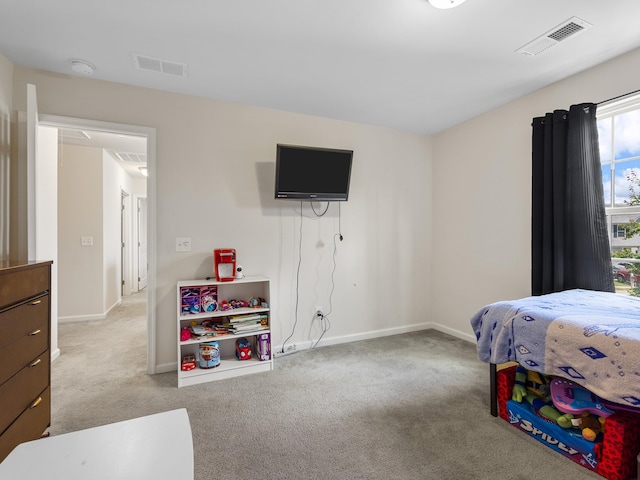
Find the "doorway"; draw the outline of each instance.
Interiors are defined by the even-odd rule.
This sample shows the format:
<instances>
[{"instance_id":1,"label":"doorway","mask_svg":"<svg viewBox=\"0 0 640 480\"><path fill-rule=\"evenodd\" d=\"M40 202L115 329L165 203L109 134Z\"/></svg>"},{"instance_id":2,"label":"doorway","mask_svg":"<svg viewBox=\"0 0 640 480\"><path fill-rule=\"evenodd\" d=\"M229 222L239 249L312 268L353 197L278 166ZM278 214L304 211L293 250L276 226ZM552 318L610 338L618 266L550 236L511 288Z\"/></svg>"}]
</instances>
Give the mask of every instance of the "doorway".
<instances>
[{"instance_id":1,"label":"doorway","mask_svg":"<svg viewBox=\"0 0 640 480\"><path fill-rule=\"evenodd\" d=\"M154 283L155 259L153 254L155 246L150 240L154 237L148 234L155 231L154 216L148 214L155 206L154 188L155 176L155 130L151 128L47 115L40 115L39 125L57 128L68 133L65 139L64 135L59 149L64 149L64 144L71 141L69 131L79 132L84 139L74 139L72 145L89 145L101 149L133 177L130 185L143 182L145 186L144 192L131 186L130 191L136 194L122 197L122 203L136 201L136 205L130 205L130 213L144 197L144 220L140 220L139 216L130 214L128 221L123 219L122 204L117 205L118 213L115 226L113 218L107 219L105 214L105 228L122 232L123 238L133 239L135 235L144 234L144 241L132 240L127 254L119 254L118 283L124 279L128 285L130 293L144 296L147 306L147 373L151 374L155 373L155 332L154 297L153 287ZM144 154L140 152L120 150L112 146L134 138L144 143ZM133 248L139 243L144 243L144 260L139 260L132 252L139 252L140 248ZM144 262L143 274L145 279L145 286L140 291L139 273ZM125 251L118 237L118 253ZM83 236L80 243L90 243L92 239L87 239ZM137 164L143 156L145 160L143 165ZM139 220L145 222L144 228L140 228ZM100 138L105 143L99 146ZM119 289L117 294L125 292ZM123 233L126 228L128 234ZM108 270L109 275L114 273ZM107 141L117 142L111 144Z\"/></svg>"}]
</instances>

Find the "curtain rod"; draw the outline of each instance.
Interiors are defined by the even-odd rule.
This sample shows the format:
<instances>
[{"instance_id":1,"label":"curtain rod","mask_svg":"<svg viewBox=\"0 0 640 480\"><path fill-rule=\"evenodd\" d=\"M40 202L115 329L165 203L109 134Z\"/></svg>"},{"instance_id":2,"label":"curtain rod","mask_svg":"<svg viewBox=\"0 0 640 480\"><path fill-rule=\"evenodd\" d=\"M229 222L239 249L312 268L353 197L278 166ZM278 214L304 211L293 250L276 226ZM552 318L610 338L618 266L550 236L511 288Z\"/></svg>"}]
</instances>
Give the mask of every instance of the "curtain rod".
<instances>
[{"instance_id":1,"label":"curtain rod","mask_svg":"<svg viewBox=\"0 0 640 480\"><path fill-rule=\"evenodd\" d=\"M606 100L596 103L596 105L599 105L603 103L606 103L623 98L627 96L635 94L640 93L640 90L634 90L636 91L629 92L625 94L620 95Z\"/></svg>"}]
</instances>

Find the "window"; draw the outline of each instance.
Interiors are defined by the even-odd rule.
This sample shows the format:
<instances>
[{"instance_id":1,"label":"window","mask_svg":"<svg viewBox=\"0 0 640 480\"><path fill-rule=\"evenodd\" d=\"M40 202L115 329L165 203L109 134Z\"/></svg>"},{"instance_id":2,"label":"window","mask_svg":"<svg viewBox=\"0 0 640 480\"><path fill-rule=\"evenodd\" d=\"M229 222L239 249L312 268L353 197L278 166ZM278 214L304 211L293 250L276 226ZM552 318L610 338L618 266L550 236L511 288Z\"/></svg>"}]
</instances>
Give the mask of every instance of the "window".
<instances>
[{"instance_id":1,"label":"window","mask_svg":"<svg viewBox=\"0 0 640 480\"><path fill-rule=\"evenodd\" d=\"M631 263L640 262L640 233L636 233L640 211L640 93L599 106L597 111L598 119L598 127L604 196L613 262L618 263L632 259ZM640 288L633 289L634 282L627 283L616 280L616 291L620 293L640 295ZM640 281L640 272L637 277Z\"/></svg>"},{"instance_id":2,"label":"window","mask_svg":"<svg viewBox=\"0 0 640 480\"><path fill-rule=\"evenodd\" d=\"M625 238L627 230L624 225L617 224L613 224L613 238Z\"/></svg>"}]
</instances>

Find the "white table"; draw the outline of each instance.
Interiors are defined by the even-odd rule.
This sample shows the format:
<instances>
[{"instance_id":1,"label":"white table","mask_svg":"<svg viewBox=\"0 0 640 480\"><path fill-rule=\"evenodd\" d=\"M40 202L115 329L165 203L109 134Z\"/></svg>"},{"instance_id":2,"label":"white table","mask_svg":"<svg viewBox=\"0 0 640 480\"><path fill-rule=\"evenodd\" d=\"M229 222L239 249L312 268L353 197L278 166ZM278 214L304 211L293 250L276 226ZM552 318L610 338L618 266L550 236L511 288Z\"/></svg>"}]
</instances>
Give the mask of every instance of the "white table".
<instances>
[{"instance_id":1,"label":"white table","mask_svg":"<svg viewBox=\"0 0 640 480\"><path fill-rule=\"evenodd\" d=\"M23 443L16 447L0 465L0 479L40 480L45 479L119 480L123 479L148 480L168 479L175 480L194 480L194 463L192 433L186 408L166 412Z\"/></svg>"}]
</instances>

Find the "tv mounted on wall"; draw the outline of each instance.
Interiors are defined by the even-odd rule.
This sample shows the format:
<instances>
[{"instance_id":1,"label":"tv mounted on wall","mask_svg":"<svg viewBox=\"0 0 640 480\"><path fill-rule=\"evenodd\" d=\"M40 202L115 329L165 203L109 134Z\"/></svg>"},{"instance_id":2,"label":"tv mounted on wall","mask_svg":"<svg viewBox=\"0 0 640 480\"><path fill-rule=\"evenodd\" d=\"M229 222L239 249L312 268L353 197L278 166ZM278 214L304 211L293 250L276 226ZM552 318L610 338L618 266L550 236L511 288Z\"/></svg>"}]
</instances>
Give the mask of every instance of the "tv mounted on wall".
<instances>
[{"instance_id":1,"label":"tv mounted on wall","mask_svg":"<svg viewBox=\"0 0 640 480\"><path fill-rule=\"evenodd\" d=\"M353 150L278 144L277 149L275 185L275 198L312 201L348 201Z\"/></svg>"}]
</instances>

